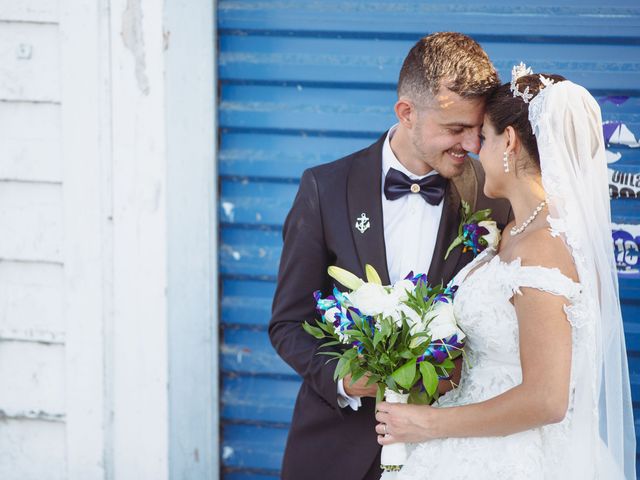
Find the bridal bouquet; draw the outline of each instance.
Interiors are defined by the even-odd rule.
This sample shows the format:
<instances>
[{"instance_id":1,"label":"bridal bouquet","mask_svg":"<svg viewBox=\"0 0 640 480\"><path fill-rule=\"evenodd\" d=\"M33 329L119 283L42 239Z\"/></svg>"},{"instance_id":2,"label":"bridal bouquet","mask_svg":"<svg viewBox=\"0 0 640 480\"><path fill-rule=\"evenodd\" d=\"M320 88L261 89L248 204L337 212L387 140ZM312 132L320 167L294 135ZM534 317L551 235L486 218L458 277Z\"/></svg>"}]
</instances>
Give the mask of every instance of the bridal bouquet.
<instances>
[{"instance_id":1,"label":"bridal bouquet","mask_svg":"<svg viewBox=\"0 0 640 480\"><path fill-rule=\"evenodd\" d=\"M329 267L329 275L347 288L349 292L341 292L335 287L332 295L322 299L319 291L314 293L320 318L314 326L305 322L302 327L315 338L327 340L322 347L340 347L321 353L338 360L333 378L342 379L350 373L352 383L367 375L367 385L378 384L377 400L406 403L429 403L437 397L438 380L450 379L454 366L453 360L463 353L464 333L458 328L453 313L452 298L455 288L445 288L441 285L433 287L428 285L425 274L410 275L390 286L383 286L379 276L373 267L367 265L365 269L367 282L339 267ZM406 455L404 443L382 447L382 465L387 470L398 470L404 462Z\"/></svg>"}]
</instances>

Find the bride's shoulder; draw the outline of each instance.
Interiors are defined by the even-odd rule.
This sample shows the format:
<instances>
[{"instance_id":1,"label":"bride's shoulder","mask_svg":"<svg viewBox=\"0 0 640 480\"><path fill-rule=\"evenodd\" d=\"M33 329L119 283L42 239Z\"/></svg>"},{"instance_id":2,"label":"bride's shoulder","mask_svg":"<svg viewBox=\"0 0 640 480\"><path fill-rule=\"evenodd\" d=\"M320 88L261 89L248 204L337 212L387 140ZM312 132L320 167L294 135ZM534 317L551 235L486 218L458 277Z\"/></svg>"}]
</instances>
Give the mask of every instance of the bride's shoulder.
<instances>
[{"instance_id":1,"label":"bride's shoulder","mask_svg":"<svg viewBox=\"0 0 640 480\"><path fill-rule=\"evenodd\" d=\"M539 266L549 268L556 268L563 274L576 282L579 281L577 272L573 257L568 247L561 236L553 236L548 228L539 228L528 232L516 241L512 241L512 255L521 259L521 266Z\"/></svg>"}]
</instances>

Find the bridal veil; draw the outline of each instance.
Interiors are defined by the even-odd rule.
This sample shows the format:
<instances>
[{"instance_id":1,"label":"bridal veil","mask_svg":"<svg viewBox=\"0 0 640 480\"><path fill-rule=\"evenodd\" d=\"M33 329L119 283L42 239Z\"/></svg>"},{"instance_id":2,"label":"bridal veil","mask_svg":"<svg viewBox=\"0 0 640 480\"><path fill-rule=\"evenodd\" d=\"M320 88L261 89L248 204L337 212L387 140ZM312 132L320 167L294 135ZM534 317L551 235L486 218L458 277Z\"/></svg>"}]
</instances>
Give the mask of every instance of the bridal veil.
<instances>
[{"instance_id":1,"label":"bridal veil","mask_svg":"<svg viewBox=\"0 0 640 480\"><path fill-rule=\"evenodd\" d=\"M586 301L581 304L567 307L579 310L572 312L573 333L571 422L567 452L554 452L563 456L561 469L567 469L557 478L635 479L635 435L627 360L610 226L611 218L607 178L607 165L599 105L586 89L568 80L545 86L529 104L529 117L537 142L541 164L542 179L549 203L549 221L553 234L562 236L574 259Z\"/></svg>"}]
</instances>

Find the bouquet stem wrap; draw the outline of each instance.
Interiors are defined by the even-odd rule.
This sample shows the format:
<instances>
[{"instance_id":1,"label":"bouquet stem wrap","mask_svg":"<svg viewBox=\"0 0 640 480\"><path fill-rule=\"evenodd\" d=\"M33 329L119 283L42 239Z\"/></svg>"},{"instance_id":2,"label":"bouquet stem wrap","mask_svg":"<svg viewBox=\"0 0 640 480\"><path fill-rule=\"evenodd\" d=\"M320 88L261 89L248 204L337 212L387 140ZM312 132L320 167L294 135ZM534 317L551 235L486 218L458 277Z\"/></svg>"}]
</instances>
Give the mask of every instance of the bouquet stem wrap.
<instances>
[{"instance_id":1,"label":"bouquet stem wrap","mask_svg":"<svg viewBox=\"0 0 640 480\"><path fill-rule=\"evenodd\" d=\"M407 448L405 443L396 443L389 445L383 445L381 453L381 468L386 471L399 471L407 460ZM389 403L400 403L404 404L408 403L409 394L402 394L391 390L387 388L385 391L385 400Z\"/></svg>"}]
</instances>

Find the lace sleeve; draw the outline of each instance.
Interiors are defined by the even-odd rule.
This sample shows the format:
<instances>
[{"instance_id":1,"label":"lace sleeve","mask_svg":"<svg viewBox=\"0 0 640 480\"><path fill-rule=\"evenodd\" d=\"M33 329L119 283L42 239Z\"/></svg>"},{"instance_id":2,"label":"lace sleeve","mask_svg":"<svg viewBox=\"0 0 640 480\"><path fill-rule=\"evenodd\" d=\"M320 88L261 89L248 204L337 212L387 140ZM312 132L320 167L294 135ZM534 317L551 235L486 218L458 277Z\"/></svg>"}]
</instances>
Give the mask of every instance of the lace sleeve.
<instances>
[{"instance_id":1,"label":"lace sleeve","mask_svg":"<svg viewBox=\"0 0 640 480\"><path fill-rule=\"evenodd\" d=\"M559 269L539 266L521 266L513 272L512 279L512 289L514 293L522 294L520 287L533 288L547 292L556 295L566 297L572 304L577 300L582 290L581 285L561 273Z\"/></svg>"}]
</instances>

